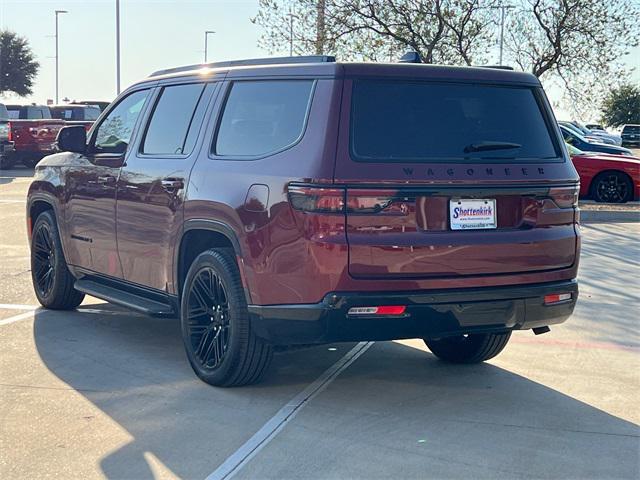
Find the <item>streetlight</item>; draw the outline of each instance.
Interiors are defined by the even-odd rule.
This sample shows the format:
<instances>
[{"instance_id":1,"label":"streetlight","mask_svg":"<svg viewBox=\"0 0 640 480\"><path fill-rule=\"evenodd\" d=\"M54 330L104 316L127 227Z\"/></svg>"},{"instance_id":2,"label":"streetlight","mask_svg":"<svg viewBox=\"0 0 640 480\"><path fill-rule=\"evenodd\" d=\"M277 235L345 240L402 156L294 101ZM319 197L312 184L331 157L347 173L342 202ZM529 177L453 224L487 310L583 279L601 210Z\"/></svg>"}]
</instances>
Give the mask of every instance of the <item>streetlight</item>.
<instances>
[{"instance_id":1,"label":"streetlight","mask_svg":"<svg viewBox=\"0 0 640 480\"><path fill-rule=\"evenodd\" d=\"M116 20L116 85L117 95L119 95L121 90L120 77L120 15L119 0L115 0L115 4L116 12L115 10Z\"/></svg>"},{"instance_id":2,"label":"streetlight","mask_svg":"<svg viewBox=\"0 0 640 480\"><path fill-rule=\"evenodd\" d=\"M294 41L293 34L294 18L299 18L293 12L293 10L289 10L291 11L287 14L286 14L289 18L289 39L290 43L289 56L293 56L293 43Z\"/></svg>"},{"instance_id":3,"label":"streetlight","mask_svg":"<svg viewBox=\"0 0 640 480\"><path fill-rule=\"evenodd\" d=\"M59 59L58 36L58 15L68 13L68 11L62 10L55 10L55 85L56 83L55 90L55 94L56 104L58 104L59 98Z\"/></svg>"},{"instance_id":4,"label":"streetlight","mask_svg":"<svg viewBox=\"0 0 640 480\"><path fill-rule=\"evenodd\" d=\"M213 34L217 33L214 31L208 30L204 32L205 37L204 42L204 61L205 65L207 63L208 45L208 36L209 34Z\"/></svg>"},{"instance_id":5,"label":"streetlight","mask_svg":"<svg viewBox=\"0 0 640 480\"><path fill-rule=\"evenodd\" d=\"M515 8L515 5L498 5L500 6L487 7L493 9L501 9L500 31L499 60L499 65L502 66L503 62L503 50L504 28L504 24L505 20L506 10Z\"/></svg>"}]
</instances>

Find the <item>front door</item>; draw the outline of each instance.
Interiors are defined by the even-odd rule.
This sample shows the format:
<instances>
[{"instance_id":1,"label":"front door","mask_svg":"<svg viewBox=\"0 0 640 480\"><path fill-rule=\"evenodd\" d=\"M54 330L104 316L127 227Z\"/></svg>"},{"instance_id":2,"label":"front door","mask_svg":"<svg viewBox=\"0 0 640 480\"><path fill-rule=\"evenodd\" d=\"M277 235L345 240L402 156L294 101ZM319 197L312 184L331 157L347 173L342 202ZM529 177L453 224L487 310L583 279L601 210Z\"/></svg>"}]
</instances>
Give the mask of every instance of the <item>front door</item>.
<instances>
[{"instance_id":1,"label":"front door","mask_svg":"<svg viewBox=\"0 0 640 480\"><path fill-rule=\"evenodd\" d=\"M182 208L190 170L196 157L199 134L206 107L214 87L200 82L159 87L152 112L138 146L121 171L117 186L117 220L118 250L123 270L123 278L132 283L159 290L172 292L173 246L181 234L183 214Z\"/></svg>"},{"instance_id":2,"label":"front door","mask_svg":"<svg viewBox=\"0 0 640 480\"><path fill-rule=\"evenodd\" d=\"M122 277L122 271L117 252L116 241L116 186L121 167L130 153L128 147L150 91L150 89L132 92L117 103L95 128L89 142L86 155L70 154L75 156L67 172L66 182L68 195L65 206L65 224L68 242L66 253L68 263L95 272L115 277Z\"/></svg>"}]
</instances>

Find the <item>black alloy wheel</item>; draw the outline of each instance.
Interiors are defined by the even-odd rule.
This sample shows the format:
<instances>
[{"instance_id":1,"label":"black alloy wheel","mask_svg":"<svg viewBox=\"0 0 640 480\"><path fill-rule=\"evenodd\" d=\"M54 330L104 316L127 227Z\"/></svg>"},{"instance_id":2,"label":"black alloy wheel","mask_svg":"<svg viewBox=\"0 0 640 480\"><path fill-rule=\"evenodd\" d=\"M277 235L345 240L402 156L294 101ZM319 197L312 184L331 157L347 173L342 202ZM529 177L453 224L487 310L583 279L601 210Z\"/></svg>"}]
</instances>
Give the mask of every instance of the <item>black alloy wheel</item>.
<instances>
[{"instance_id":1,"label":"black alloy wheel","mask_svg":"<svg viewBox=\"0 0 640 480\"><path fill-rule=\"evenodd\" d=\"M244 289L234 252L224 248L207 250L196 257L187 272L182 290L180 313L183 341L187 358L197 376L205 382L215 386L227 387L244 385L257 382L266 370L271 360L273 352L273 347L256 335L252 327Z\"/></svg>"},{"instance_id":2,"label":"black alloy wheel","mask_svg":"<svg viewBox=\"0 0 640 480\"><path fill-rule=\"evenodd\" d=\"M74 289L75 279L69 270L66 263L60 240L54 213L50 210L41 213L35 220L31 236L31 270L33 287L37 298L41 305L49 309L68 310L76 308L84 300L84 294Z\"/></svg>"},{"instance_id":3,"label":"black alloy wheel","mask_svg":"<svg viewBox=\"0 0 640 480\"><path fill-rule=\"evenodd\" d=\"M611 171L600 174L594 181L593 190L593 197L597 202L610 203L624 203L631 200L633 187L632 183L627 176L620 172Z\"/></svg>"},{"instance_id":4,"label":"black alloy wheel","mask_svg":"<svg viewBox=\"0 0 640 480\"><path fill-rule=\"evenodd\" d=\"M33 233L32 253L33 257L33 277L35 286L41 297L48 297L51 293L54 283L56 274L55 270L56 254L54 247L54 242L50 228L46 223L41 222Z\"/></svg>"},{"instance_id":5,"label":"black alloy wheel","mask_svg":"<svg viewBox=\"0 0 640 480\"><path fill-rule=\"evenodd\" d=\"M194 356L204 369L214 369L221 363L228 349L230 334L230 312L227 294L224 286L216 272L210 267L204 267L197 274L188 293L187 330Z\"/></svg>"}]
</instances>

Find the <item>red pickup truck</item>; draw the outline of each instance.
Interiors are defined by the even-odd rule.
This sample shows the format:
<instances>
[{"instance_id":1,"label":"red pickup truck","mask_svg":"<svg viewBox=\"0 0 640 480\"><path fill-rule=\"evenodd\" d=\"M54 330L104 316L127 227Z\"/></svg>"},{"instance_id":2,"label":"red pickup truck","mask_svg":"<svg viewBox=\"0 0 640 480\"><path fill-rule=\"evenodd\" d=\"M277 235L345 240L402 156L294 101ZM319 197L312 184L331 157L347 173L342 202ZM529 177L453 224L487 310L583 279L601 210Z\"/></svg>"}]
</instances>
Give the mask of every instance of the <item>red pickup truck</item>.
<instances>
[{"instance_id":1,"label":"red pickup truck","mask_svg":"<svg viewBox=\"0 0 640 480\"><path fill-rule=\"evenodd\" d=\"M77 124L85 125L86 130L90 130L93 120L71 121L53 118L49 107L37 105L6 105L9 115L9 139L14 142L14 150L4 163L3 167L8 168L18 162L22 162L25 166L33 168L41 158L54 152L53 146L58 132L62 127Z\"/></svg>"}]
</instances>

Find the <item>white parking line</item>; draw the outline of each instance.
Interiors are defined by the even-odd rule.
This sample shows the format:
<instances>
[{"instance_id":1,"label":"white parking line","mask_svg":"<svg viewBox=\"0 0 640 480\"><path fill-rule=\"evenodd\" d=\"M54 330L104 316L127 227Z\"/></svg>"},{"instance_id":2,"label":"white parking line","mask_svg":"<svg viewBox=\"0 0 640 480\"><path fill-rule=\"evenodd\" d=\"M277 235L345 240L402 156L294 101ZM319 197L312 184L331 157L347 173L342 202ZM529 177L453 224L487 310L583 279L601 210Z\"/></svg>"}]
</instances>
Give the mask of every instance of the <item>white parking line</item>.
<instances>
[{"instance_id":1,"label":"white parking line","mask_svg":"<svg viewBox=\"0 0 640 480\"><path fill-rule=\"evenodd\" d=\"M283 407L269 420L244 444L214 471L205 480L228 480L234 476L287 425L313 398L329 386L331 382L369 348L375 342L360 342L352 349Z\"/></svg>"},{"instance_id":2,"label":"white parking line","mask_svg":"<svg viewBox=\"0 0 640 480\"><path fill-rule=\"evenodd\" d=\"M34 310L38 308L39 308L39 306L35 306L22 304L0 304L0 309L15 310Z\"/></svg>"},{"instance_id":3,"label":"white parking line","mask_svg":"<svg viewBox=\"0 0 640 480\"><path fill-rule=\"evenodd\" d=\"M8 318L6 319L0 320L0 326L2 326L31 317L34 315L34 311L28 311Z\"/></svg>"}]
</instances>

